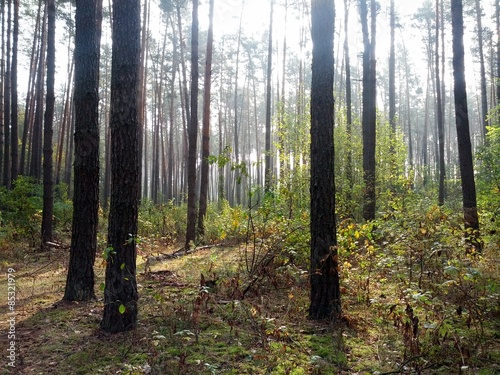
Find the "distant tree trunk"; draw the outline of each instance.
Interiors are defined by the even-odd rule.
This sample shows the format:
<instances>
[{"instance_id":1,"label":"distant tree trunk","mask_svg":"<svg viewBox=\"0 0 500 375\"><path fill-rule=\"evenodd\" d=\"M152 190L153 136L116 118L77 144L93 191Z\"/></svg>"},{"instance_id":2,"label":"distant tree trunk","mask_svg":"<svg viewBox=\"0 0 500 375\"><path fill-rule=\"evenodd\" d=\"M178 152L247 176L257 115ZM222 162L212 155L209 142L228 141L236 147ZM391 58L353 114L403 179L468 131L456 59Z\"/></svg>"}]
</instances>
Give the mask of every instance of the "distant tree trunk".
<instances>
[{"instance_id":1,"label":"distant tree trunk","mask_svg":"<svg viewBox=\"0 0 500 375\"><path fill-rule=\"evenodd\" d=\"M392 136L394 137L396 130L396 101L395 78L395 13L394 0L391 0L390 5L390 43L389 66L389 120L393 134ZM391 155L394 150L393 144L391 141Z\"/></svg>"},{"instance_id":2,"label":"distant tree trunk","mask_svg":"<svg viewBox=\"0 0 500 375\"><path fill-rule=\"evenodd\" d=\"M403 40L404 65L405 79L404 77L405 85L406 112L408 135L408 161L410 170L413 170L414 163L413 148L413 138L412 131L413 133L412 124L411 111L410 88L409 84L410 76L410 69L408 61L408 53L405 44Z\"/></svg>"},{"instance_id":3,"label":"distant tree trunk","mask_svg":"<svg viewBox=\"0 0 500 375\"><path fill-rule=\"evenodd\" d=\"M334 2L330 0L311 0L311 29L313 45L312 60L311 109L311 162L310 201L311 219L310 223L311 237L311 253L310 262L311 288L309 314L310 319L339 318L341 312L336 231L335 208L334 155L333 131L334 127L334 103L333 92L334 66L333 49L334 27Z\"/></svg>"},{"instance_id":4,"label":"distant tree trunk","mask_svg":"<svg viewBox=\"0 0 500 375\"><path fill-rule=\"evenodd\" d=\"M3 175L3 169L4 147L4 126L3 122L4 114L4 95L5 73L5 1L0 2L2 18L1 16L1 46L0 69L0 119L3 121L0 121L0 179Z\"/></svg>"},{"instance_id":5,"label":"distant tree trunk","mask_svg":"<svg viewBox=\"0 0 500 375\"><path fill-rule=\"evenodd\" d=\"M35 98L36 107L34 115L33 126L33 130L31 136L31 157L29 175L40 181L42 176L42 158L43 120L44 114L43 110L45 68L46 64L45 56L47 41L46 21L47 19L47 7L45 1L45 6L42 17L40 37L41 41L38 54L37 71Z\"/></svg>"},{"instance_id":6,"label":"distant tree trunk","mask_svg":"<svg viewBox=\"0 0 500 375\"><path fill-rule=\"evenodd\" d=\"M74 95L75 117L75 136L74 190L72 232L69 264L64 299L74 301L85 301L94 298L94 273L93 266L96 258L99 197L99 114L98 110L99 96L99 72L101 24L102 18L102 0L77 0L76 7L75 63L75 84Z\"/></svg>"},{"instance_id":7,"label":"distant tree trunk","mask_svg":"<svg viewBox=\"0 0 500 375\"><path fill-rule=\"evenodd\" d=\"M352 187L354 186L353 175L353 167L352 152L353 148L352 141L352 94L351 73L349 43L349 12L350 0L344 0L344 6L345 10L344 17L344 25L345 39L344 43L345 65L346 104L345 102L346 110L346 128L348 147L346 171L346 176L348 185L347 189L346 200L349 205L349 211L346 215L352 216L353 213L351 205L352 197Z\"/></svg>"},{"instance_id":8,"label":"distant tree trunk","mask_svg":"<svg viewBox=\"0 0 500 375\"><path fill-rule=\"evenodd\" d=\"M46 103L44 118L43 151L43 204L41 233L42 235L42 245L52 240L53 208L54 201L53 160L53 153L52 146L55 99L55 27L55 19L56 13L55 0L47 0L48 23L47 50Z\"/></svg>"},{"instance_id":9,"label":"distant tree trunk","mask_svg":"<svg viewBox=\"0 0 500 375\"><path fill-rule=\"evenodd\" d=\"M36 18L34 34L31 50L28 84L25 104L22 140L21 141L21 155L19 165L19 174L25 175L27 170L29 169L26 161L30 159L27 155L28 141L28 136L33 129L33 123L35 103L35 89L37 80L36 76L37 64L37 37L40 33L41 15L41 0L39 4Z\"/></svg>"},{"instance_id":10,"label":"distant tree trunk","mask_svg":"<svg viewBox=\"0 0 500 375\"><path fill-rule=\"evenodd\" d=\"M140 106L138 94L139 86L140 54L140 0L113 0L112 37L113 44L112 49L111 106L110 122L111 132L111 162L112 186L108 230L108 256L106 267L104 298L104 313L100 326L102 330L113 333L130 330L136 328L138 310L137 303L138 297L136 277L136 242L138 223L138 207L140 191L139 172L138 136L139 128L138 113Z\"/></svg>"},{"instance_id":11,"label":"distant tree trunk","mask_svg":"<svg viewBox=\"0 0 500 375\"><path fill-rule=\"evenodd\" d=\"M191 115L188 132L189 136L188 167L188 197L187 220L186 240L185 245L187 249L191 247L191 243L195 241L196 237L196 172L197 150L198 122L198 80L199 76L198 61L198 0L193 0L192 23L191 50Z\"/></svg>"},{"instance_id":12,"label":"distant tree trunk","mask_svg":"<svg viewBox=\"0 0 500 375\"><path fill-rule=\"evenodd\" d=\"M239 108L238 101L238 95L239 91L238 88L239 68L240 50L241 44L242 26L242 22L245 3L245 0L243 0L242 3L239 24L237 44L236 57L236 67L234 83L234 121L233 142L235 161L236 165L240 164L239 163L240 150L239 149L239 137L238 108ZM233 200L235 196L237 205L241 203L241 186L237 183L235 187L234 186L234 191L230 193L229 189L226 189L226 194L230 201L230 202L234 203ZM234 181L239 181L239 170L237 167L234 171ZM229 178L228 178L226 182L229 182Z\"/></svg>"},{"instance_id":13,"label":"distant tree trunk","mask_svg":"<svg viewBox=\"0 0 500 375\"><path fill-rule=\"evenodd\" d=\"M443 206L445 198L445 172L444 135L443 103L441 92L442 84L441 86L440 67L439 33L440 27L440 13L439 0L436 0L436 27L435 31L436 40L435 59L436 81L436 107L438 138L438 155L436 155L439 159L438 165L439 167L439 183L438 204Z\"/></svg>"},{"instance_id":14,"label":"distant tree trunk","mask_svg":"<svg viewBox=\"0 0 500 375\"><path fill-rule=\"evenodd\" d=\"M10 189L11 179L11 166L10 151L11 141L10 137L11 113L11 39L11 21L12 15L11 8L11 0L7 1L7 30L6 53L6 69L4 77L4 112L3 116L4 136L3 175L3 185Z\"/></svg>"},{"instance_id":15,"label":"distant tree trunk","mask_svg":"<svg viewBox=\"0 0 500 375\"><path fill-rule=\"evenodd\" d=\"M453 66L455 109L457 136L463 198L463 205L465 224L465 228L473 231L475 236L479 236L479 223L477 209L472 150L470 136L465 75L463 34L463 11L462 0L451 0L452 22L453 48Z\"/></svg>"},{"instance_id":16,"label":"distant tree trunk","mask_svg":"<svg viewBox=\"0 0 500 375\"><path fill-rule=\"evenodd\" d=\"M486 139L486 137L488 122L488 113L487 90L486 77L485 62L483 46L483 38L482 15L482 10L481 5L479 0L475 0L476 13L476 17L478 42L479 58L480 64L480 81L481 103L481 131L483 139L483 143ZM496 1L498 4L498 0Z\"/></svg>"},{"instance_id":17,"label":"distant tree trunk","mask_svg":"<svg viewBox=\"0 0 500 375\"><path fill-rule=\"evenodd\" d=\"M497 49L496 64L497 68L496 81L496 93L497 105L500 105L500 2L496 0L496 7L495 5L496 14L496 18L497 40ZM499 122L500 120L500 114L499 116Z\"/></svg>"},{"instance_id":18,"label":"distant tree trunk","mask_svg":"<svg viewBox=\"0 0 500 375\"><path fill-rule=\"evenodd\" d=\"M19 166L19 161L18 152L19 148L18 141L18 101L17 80L18 50L19 22L19 0L14 0L13 31L12 56L11 81L11 93L12 97L11 104L11 149L11 182L14 183L18 176Z\"/></svg>"},{"instance_id":19,"label":"distant tree trunk","mask_svg":"<svg viewBox=\"0 0 500 375\"><path fill-rule=\"evenodd\" d=\"M207 210L208 180L209 180L209 164L208 160L210 153L210 113L211 90L212 68L213 27L214 0L210 0L209 5L209 26L207 40L207 45L205 69L204 88L204 98L202 140L201 178L199 204L198 227L200 234L204 235L204 221Z\"/></svg>"},{"instance_id":20,"label":"distant tree trunk","mask_svg":"<svg viewBox=\"0 0 500 375\"><path fill-rule=\"evenodd\" d=\"M376 139L376 61L375 57L376 25L376 4L375 0L371 0L371 36L368 30L368 10L366 0L361 0L360 5L361 21L362 27L364 48L363 59L363 109L362 113L363 153L363 165L365 189L364 191L363 216L364 220L371 220L375 219L376 205L375 176L376 160L375 162Z\"/></svg>"},{"instance_id":21,"label":"distant tree trunk","mask_svg":"<svg viewBox=\"0 0 500 375\"><path fill-rule=\"evenodd\" d=\"M271 6L269 28L268 51L267 71L266 82L266 109L265 130L266 128L265 137L265 170L264 174L265 178L265 192L269 192L272 185L273 169L271 163L271 102L272 88L271 84L272 66L272 60L273 44L272 46L273 12L274 0L271 0Z\"/></svg>"}]
</instances>

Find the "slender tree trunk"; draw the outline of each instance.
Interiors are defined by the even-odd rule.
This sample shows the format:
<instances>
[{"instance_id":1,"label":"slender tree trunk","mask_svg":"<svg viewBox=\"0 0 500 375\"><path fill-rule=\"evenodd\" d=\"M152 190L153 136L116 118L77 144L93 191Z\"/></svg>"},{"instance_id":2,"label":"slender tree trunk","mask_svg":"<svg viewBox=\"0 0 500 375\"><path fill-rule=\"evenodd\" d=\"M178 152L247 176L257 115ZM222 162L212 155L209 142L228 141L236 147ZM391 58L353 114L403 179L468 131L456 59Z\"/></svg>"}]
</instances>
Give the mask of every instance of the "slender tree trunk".
<instances>
[{"instance_id":1,"label":"slender tree trunk","mask_svg":"<svg viewBox=\"0 0 500 375\"><path fill-rule=\"evenodd\" d=\"M11 104L12 108L11 113L11 182L14 183L18 176L19 170L19 158L18 153L19 149L18 140L18 105L17 76L18 54L19 19L19 0L14 0L13 31L12 56L11 79L11 93L12 97Z\"/></svg>"},{"instance_id":2,"label":"slender tree trunk","mask_svg":"<svg viewBox=\"0 0 500 375\"><path fill-rule=\"evenodd\" d=\"M42 233L42 245L52 240L53 210L54 199L53 162L53 130L55 99L55 22L56 11L55 0L47 0L48 27L47 44L46 104L44 118L43 151L43 200L42 223L41 231Z\"/></svg>"},{"instance_id":3,"label":"slender tree trunk","mask_svg":"<svg viewBox=\"0 0 500 375\"><path fill-rule=\"evenodd\" d=\"M235 161L236 165L240 164L239 163L240 152L239 145L239 137L238 108L238 98L239 90L238 86L239 70L239 65L242 29L242 23L245 1L243 1L242 4L239 23L237 46L236 55L236 69L235 73L234 94L234 122L233 141ZM226 189L226 193L228 196L230 202L234 204L234 198L236 198L236 204L240 204L241 198L241 193L240 186L237 182L234 187L234 191L230 191L229 189ZM234 171L234 181L238 181L240 179L239 174L240 171L237 167Z\"/></svg>"},{"instance_id":4,"label":"slender tree trunk","mask_svg":"<svg viewBox=\"0 0 500 375\"><path fill-rule=\"evenodd\" d=\"M1 1L1 40L1 48L0 71L0 176L3 176L3 169L4 147L4 126L3 122L4 114L4 97L5 75L5 0Z\"/></svg>"},{"instance_id":5,"label":"slender tree trunk","mask_svg":"<svg viewBox=\"0 0 500 375\"><path fill-rule=\"evenodd\" d=\"M468 238L472 234L476 239L479 235L479 223L477 209L472 150L470 137L465 74L463 32L463 13L462 0L451 0L453 47L454 95L457 136L463 198L463 205L465 224L466 230L470 230L474 233L467 233ZM480 250L479 240L471 242Z\"/></svg>"},{"instance_id":6,"label":"slender tree trunk","mask_svg":"<svg viewBox=\"0 0 500 375\"><path fill-rule=\"evenodd\" d=\"M271 4L269 28L268 51L267 71L266 82L266 110L265 129L266 129L265 142L265 192L269 192L272 186L273 170L271 162L271 102L272 88L271 84L272 74L272 56L273 48L272 44L273 24L273 12L274 0L271 0Z\"/></svg>"},{"instance_id":7,"label":"slender tree trunk","mask_svg":"<svg viewBox=\"0 0 500 375\"><path fill-rule=\"evenodd\" d=\"M11 166L10 151L11 141L10 137L11 113L11 39L11 25L12 21L11 0L7 0L7 30L6 53L6 71L4 77L5 80L4 85L4 112L3 116L4 134L4 144L3 167L3 185L10 189L11 181Z\"/></svg>"},{"instance_id":8,"label":"slender tree trunk","mask_svg":"<svg viewBox=\"0 0 500 375\"><path fill-rule=\"evenodd\" d=\"M196 174L198 123L198 80L199 76L198 61L198 0L193 0L192 23L191 50L191 114L189 126L189 140L188 163L188 199L186 241L185 244L186 249L190 248L192 244L196 239Z\"/></svg>"},{"instance_id":9,"label":"slender tree trunk","mask_svg":"<svg viewBox=\"0 0 500 375\"><path fill-rule=\"evenodd\" d=\"M75 116L75 150L73 216L72 233L69 264L64 300L86 301L94 298L94 272L93 268L97 250L97 238L99 195L99 114L98 110L99 98L99 70L102 9L102 0L77 0L76 7L75 63L75 87L74 94Z\"/></svg>"},{"instance_id":10,"label":"slender tree trunk","mask_svg":"<svg viewBox=\"0 0 500 375\"><path fill-rule=\"evenodd\" d=\"M40 34L41 14L41 2L40 0L38 9L35 26L34 36L31 50L30 65L27 91L25 105L23 131L21 143L21 155L19 165L19 174L24 175L28 167L27 162L26 161L30 159L27 155L28 141L28 137L33 129L33 123L35 103L35 89L37 80L36 76L37 64L37 45L38 35Z\"/></svg>"},{"instance_id":11,"label":"slender tree trunk","mask_svg":"<svg viewBox=\"0 0 500 375\"><path fill-rule=\"evenodd\" d=\"M40 181L42 176L42 157L43 121L44 113L43 109L44 90L45 69L46 65L45 54L47 43L47 33L46 29L47 13L46 1L42 17L41 30L41 41L38 55L37 76L35 100L36 106L33 123L33 131L31 135L31 153L30 170L29 175Z\"/></svg>"},{"instance_id":12,"label":"slender tree trunk","mask_svg":"<svg viewBox=\"0 0 500 375\"><path fill-rule=\"evenodd\" d=\"M483 143L486 139L486 137L488 122L488 111L486 75L483 42L482 10L481 5L479 0L475 0L476 16L476 22L478 41L478 46L480 66L480 81L481 103L481 132L483 139ZM498 0L495 1L498 3Z\"/></svg>"},{"instance_id":13,"label":"slender tree trunk","mask_svg":"<svg viewBox=\"0 0 500 375\"><path fill-rule=\"evenodd\" d=\"M436 42L435 59L436 81L436 111L437 119L438 141L438 154L436 155L439 159L438 165L439 173L439 183L438 204L443 206L445 198L445 172L444 135L443 105L441 92L442 84L441 86L440 67L439 33L440 27L440 13L439 0L436 0Z\"/></svg>"},{"instance_id":14,"label":"slender tree trunk","mask_svg":"<svg viewBox=\"0 0 500 375\"><path fill-rule=\"evenodd\" d=\"M393 134L392 133L392 137L394 137L396 130L396 106L395 83L395 15L394 0L391 0L390 5L390 43L389 66L389 120ZM391 141L391 154L393 151L393 144Z\"/></svg>"},{"instance_id":15,"label":"slender tree trunk","mask_svg":"<svg viewBox=\"0 0 500 375\"><path fill-rule=\"evenodd\" d=\"M345 102L346 110L346 131L348 139L347 163L346 168L347 187L346 198L349 205L351 205L352 197L352 187L354 186L353 175L353 167L352 152L353 148L352 141L352 102L351 73L349 43L349 21L348 23L350 0L344 0L344 6L345 10L344 19L344 25L345 39L344 43L345 65L346 104ZM353 212L348 212L348 216L352 216ZM352 211L351 206L348 211Z\"/></svg>"},{"instance_id":16,"label":"slender tree trunk","mask_svg":"<svg viewBox=\"0 0 500 375\"><path fill-rule=\"evenodd\" d=\"M209 172L209 164L208 160L210 153L210 112L212 68L213 27L214 0L210 0L209 5L209 26L207 40L207 46L205 67L204 90L203 126L202 131L202 144L201 177L198 222L198 227L200 234L204 235L204 221L207 210L207 204Z\"/></svg>"},{"instance_id":17,"label":"slender tree trunk","mask_svg":"<svg viewBox=\"0 0 500 375\"><path fill-rule=\"evenodd\" d=\"M311 286L309 315L310 319L339 319L341 312L336 232L335 205L334 154L333 130L334 126L334 103L333 92L334 66L333 49L334 27L334 2L330 0L311 0L311 29L313 45L312 60L311 109L311 157L310 206L311 216L310 227L311 233L310 282Z\"/></svg>"},{"instance_id":18,"label":"slender tree trunk","mask_svg":"<svg viewBox=\"0 0 500 375\"><path fill-rule=\"evenodd\" d=\"M364 190L363 217L366 221L375 219L376 204L375 177L375 173L376 163L375 159L376 139L376 61L375 57L376 23L376 4L375 0L371 0L371 36L368 30L368 10L366 0L361 0L360 5L361 21L362 27L364 48L363 59L363 112L362 117L363 139L363 160L364 180L365 186Z\"/></svg>"},{"instance_id":19,"label":"slender tree trunk","mask_svg":"<svg viewBox=\"0 0 500 375\"><path fill-rule=\"evenodd\" d=\"M140 125L138 119L140 107L138 94L139 88L140 54L140 0L113 0L112 36L113 44L111 94L111 113L110 117L111 137L111 148L112 186L108 230L108 256L106 267L104 298L104 313L100 326L102 330L113 333L126 331L136 328L138 309L137 303L138 297L136 275L136 258L137 254L136 243L138 224L138 207L140 192L139 170L138 135Z\"/></svg>"}]
</instances>

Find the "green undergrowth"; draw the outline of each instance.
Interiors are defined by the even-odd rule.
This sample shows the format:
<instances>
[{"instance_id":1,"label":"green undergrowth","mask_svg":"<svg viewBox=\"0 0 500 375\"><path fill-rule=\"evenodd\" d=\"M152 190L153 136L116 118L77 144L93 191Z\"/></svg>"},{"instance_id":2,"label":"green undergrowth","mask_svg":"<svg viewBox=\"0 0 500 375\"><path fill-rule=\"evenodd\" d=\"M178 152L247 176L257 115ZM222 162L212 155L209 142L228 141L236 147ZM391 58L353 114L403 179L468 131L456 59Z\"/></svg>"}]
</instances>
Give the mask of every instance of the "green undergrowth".
<instances>
[{"instance_id":1,"label":"green undergrowth","mask_svg":"<svg viewBox=\"0 0 500 375\"><path fill-rule=\"evenodd\" d=\"M139 324L135 331L112 335L104 334L98 328L102 312L103 296L99 287L104 277L104 263L100 257L96 263L96 301L77 303L60 303L64 290L68 252L64 249L34 252L25 242L4 241L2 247L2 267L15 267L18 292L16 333L20 349L19 365L15 373L2 366L3 373L38 374L60 373L75 374L380 374L494 374L500 371L500 294L499 233L493 210L480 210L482 249L471 247L471 233L464 232L462 214L453 201L443 208L410 193L392 199L376 221L361 224L350 218L339 219L337 230L343 317L334 322L308 320L308 213L271 196L252 210L223 204L220 212L214 205L209 208L206 235L198 239L200 247L187 254L162 259L159 255L172 253L182 247L177 241L184 232L179 222L184 215L184 208L169 204L158 207L146 204L141 208L138 266ZM5 338L6 322L0 321L0 335ZM1 302L0 314L7 312L7 304ZM6 286L5 275L0 275L0 282Z\"/></svg>"}]
</instances>

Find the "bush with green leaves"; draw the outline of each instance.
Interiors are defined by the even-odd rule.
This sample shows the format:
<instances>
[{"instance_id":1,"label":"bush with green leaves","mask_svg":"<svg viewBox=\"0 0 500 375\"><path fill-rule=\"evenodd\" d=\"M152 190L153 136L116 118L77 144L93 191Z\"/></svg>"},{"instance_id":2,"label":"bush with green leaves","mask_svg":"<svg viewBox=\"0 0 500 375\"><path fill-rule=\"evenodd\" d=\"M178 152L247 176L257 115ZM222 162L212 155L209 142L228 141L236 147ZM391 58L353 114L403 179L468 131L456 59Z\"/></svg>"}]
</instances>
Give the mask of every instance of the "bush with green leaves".
<instances>
[{"instance_id":1,"label":"bush with green leaves","mask_svg":"<svg viewBox=\"0 0 500 375\"><path fill-rule=\"evenodd\" d=\"M33 179L28 177L20 176L15 182L10 190L3 187L0 188L0 236L10 240L28 240L31 246L35 246L39 242L43 202L43 187ZM56 186L54 197L54 227L56 232L68 232L71 230L72 208L72 204L66 193L67 189L64 185Z\"/></svg>"}]
</instances>

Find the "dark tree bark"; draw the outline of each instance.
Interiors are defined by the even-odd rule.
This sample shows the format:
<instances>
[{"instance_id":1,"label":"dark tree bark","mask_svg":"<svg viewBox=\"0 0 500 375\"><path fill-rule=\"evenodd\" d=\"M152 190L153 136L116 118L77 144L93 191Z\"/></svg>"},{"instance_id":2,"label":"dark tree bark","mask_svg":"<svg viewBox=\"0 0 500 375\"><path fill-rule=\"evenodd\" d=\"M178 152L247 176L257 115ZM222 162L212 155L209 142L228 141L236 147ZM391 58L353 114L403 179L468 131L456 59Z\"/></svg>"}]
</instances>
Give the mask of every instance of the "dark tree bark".
<instances>
[{"instance_id":1,"label":"dark tree bark","mask_svg":"<svg viewBox=\"0 0 500 375\"><path fill-rule=\"evenodd\" d=\"M439 42L440 18L441 20L440 13L439 0L436 0L436 18L435 33L436 39L435 41L436 45L435 52L436 98L436 107L438 138L438 155L436 155L439 159L438 164L439 168L439 181L438 204L443 206L445 198L445 166L444 143L444 123L443 112L442 87L440 73L440 57Z\"/></svg>"},{"instance_id":2,"label":"dark tree bark","mask_svg":"<svg viewBox=\"0 0 500 375\"><path fill-rule=\"evenodd\" d=\"M36 18L33 42L31 49L30 65L28 83L24 112L25 113L23 125L23 131L21 143L21 153L19 165L19 174L24 175L29 168L26 161L30 159L28 152L27 154L28 142L28 136L33 129L33 123L35 104L35 89L37 80L36 76L37 64L37 40L40 33L41 25L42 2L39 0L39 4Z\"/></svg>"},{"instance_id":3,"label":"dark tree bark","mask_svg":"<svg viewBox=\"0 0 500 375\"><path fill-rule=\"evenodd\" d=\"M210 152L210 114L212 67L213 28L214 0L210 0L209 5L209 26L207 40L207 46L205 67L204 90L204 100L202 134L202 149L201 172L200 194L199 201L198 227L200 234L204 234L204 221L207 210L207 204L209 172L209 165L208 160Z\"/></svg>"},{"instance_id":4,"label":"dark tree bark","mask_svg":"<svg viewBox=\"0 0 500 375\"><path fill-rule=\"evenodd\" d=\"M53 210L54 201L53 160L53 152L52 148L53 144L53 126L54 118L55 96L55 22L56 11L55 0L47 0L48 29L47 40L47 65L46 88L46 102L44 118L43 145L43 205L41 230L42 238L42 245L52 240Z\"/></svg>"},{"instance_id":5,"label":"dark tree bark","mask_svg":"<svg viewBox=\"0 0 500 375\"><path fill-rule=\"evenodd\" d=\"M311 219L310 223L311 237L311 255L310 259L311 287L309 314L310 319L338 318L341 312L336 231L335 208L334 155L333 133L334 125L334 103L333 92L334 64L333 49L334 27L334 5L333 0L311 0L311 26L313 46L312 63L311 108L311 158L310 203Z\"/></svg>"},{"instance_id":6,"label":"dark tree bark","mask_svg":"<svg viewBox=\"0 0 500 375\"><path fill-rule=\"evenodd\" d=\"M242 1L239 23L236 54L236 66L234 82L234 100L233 105L234 117L234 121L233 142L235 162L238 166L240 158L239 135L240 134L238 118L238 111L239 107L238 102L238 96L239 92L238 88L240 51L241 45L242 27L243 13L244 15L245 0ZM239 183L232 190L226 187L226 195L230 202L233 205L235 197L236 204L241 204L241 187ZM234 169L234 181L239 181L240 179L239 172L241 171L237 168ZM230 184L230 179L229 176L226 180L226 184Z\"/></svg>"},{"instance_id":7,"label":"dark tree bark","mask_svg":"<svg viewBox=\"0 0 500 375\"><path fill-rule=\"evenodd\" d=\"M366 221L375 219L376 205L376 193L375 189L376 179L376 163L375 159L376 141L376 61L375 57L376 23L376 4L375 0L371 0L370 10L371 18L371 36L368 30L368 13L367 0L360 0L360 10L364 49L363 56L363 97L362 122L363 144L363 161L364 181L365 185L364 190L363 217Z\"/></svg>"},{"instance_id":8,"label":"dark tree bark","mask_svg":"<svg viewBox=\"0 0 500 375\"><path fill-rule=\"evenodd\" d=\"M138 137L139 129L138 112L140 107L138 91L139 87L140 52L140 0L114 0L112 22L112 62L110 127L111 131L111 196L108 229L108 256L106 267L104 298L104 313L100 326L102 330L113 333L130 330L136 328L138 311L137 302L138 298L136 276L136 259L137 255L136 242L138 223L139 183L139 170Z\"/></svg>"},{"instance_id":9,"label":"dark tree bark","mask_svg":"<svg viewBox=\"0 0 500 375\"><path fill-rule=\"evenodd\" d=\"M75 133L74 137L75 147L73 212L72 232L69 265L64 300L83 301L94 298L94 272L93 267L96 255L99 197L99 115L98 111L99 95L99 72L100 44L102 13L102 0L77 0L76 6L75 65L75 83L74 96L75 120Z\"/></svg>"},{"instance_id":10,"label":"dark tree bark","mask_svg":"<svg viewBox=\"0 0 500 375\"><path fill-rule=\"evenodd\" d=\"M496 95L497 105L500 105L500 2L496 1L495 11L496 15L496 19L497 39L497 48L496 63L497 67L496 78L497 83L496 84ZM500 119L500 114L499 116L499 121Z\"/></svg>"},{"instance_id":11,"label":"dark tree bark","mask_svg":"<svg viewBox=\"0 0 500 375\"><path fill-rule=\"evenodd\" d=\"M486 77L485 62L483 46L483 38L482 15L482 10L481 5L479 0L475 0L476 16L476 22L478 41L478 47L480 67L480 82L481 104L481 133L483 137L483 141L485 141L486 137L488 122L488 109L487 90Z\"/></svg>"},{"instance_id":12,"label":"dark tree bark","mask_svg":"<svg viewBox=\"0 0 500 375\"><path fill-rule=\"evenodd\" d=\"M395 78L395 15L394 0L391 0L390 5L390 43L389 66L389 120L394 137L396 130L396 101ZM390 147L392 148L392 142Z\"/></svg>"},{"instance_id":13,"label":"dark tree bark","mask_svg":"<svg viewBox=\"0 0 500 375\"><path fill-rule=\"evenodd\" d=\"M472 230L478 237L479 223L477 209L472 150L470 137L465 74L463 32L463 11L462 0L451 0L452 22L453 48L453 66L455 109L457 136L463 198L463 205L465 224L466 230Z\"/></svg>"},{"instance_id":14,"label":"dark tree bark","mask_svg":"<svg viewBox=\"0 0 500 375\"><path fill-rule=\"evenodd\" d=\"M11 33L12 35L11 26L11 20L12 16L11 5L11 1L7 1L7 30L6 53L6 69L4 77L4 83L3 87L4 91L4 110L3 117L4 139L3 172L3 185L10 189L11 177L11 170L10 151L11 141L10 137L11 105Z\"/></svg>"},{"instance_id":15,"label":"dark tree bark","mask_svg":"<svg viewBox=\"0 0 500 375\"><path fill-rule=\"evenodd\" d=\"M196 238L196 170L197 148L198 124L198 78L199 80L198 57L198 0L193 0L192 21L191 50L191 103L190 105L191 111L188 134L189 138L188 163L188 197L187 220L186 240L185 247L190 248L191 244Z\"/></svg>"},{"instance_id":16,"label":"dark tree bark","mask_svg":"<svg viewBox=\"0 0 500 375\"><path fill-rule=\"evenodd\" d=\"M19 149L18 142L18 103L17 80L18 50L19 22L19 0L14 0L13 29L12 56L11 79L11 96L12 94L11 103L11 172L11 184L13 184L18 177L19 165L19 160L18 153Z\"/></svg>"},{"instance_id":17,"label":"dark tree bark","mask_svg":"<svg viewBox=\"0 0 500 375\"><path fill-rule=\"evenodd\" d=\"M266 99L265 138L265 170L264 174L265 178L265 192L270 191L272 184L273 172L272 174L271 155L271 102L272 88L271 84L272 64L272 58L273 44L272 46L273 12L274 0L271 0L271 6L269 28L268 51L267 71L266 82Z\"/></svg>"},{"instance_id":18,"label":"dark tree bark","mask_svg":"<svg viewBox=\"0 0 500 375\"><path fill-rule=\"evenodd\" d=\"M30 153L31 158L30 162L29 175L40 181L42 176L42 158L43 120L44 114L43 110L44 106L44 90L45 68L46 64L45 53L47 46L47 3L44 1L45 6L41 16L42 17L40 34L41 42L39 48L38 54L35 96L35 109L33 121L33 130L31 133L31 149Z\"/></svg>"},{"instance_id":19,"label":"dark tree bark","mask_svg":"<svg viewBox=\"0 0 500 375\"><path fill-rule=\"evenodd\" d=\"M345 10L344 19L344 25L345 39L344 43L345 65L346 104L345 102L346 109L346 131L348 139L348 147L346 171L346 176L348 184L346 198L349 205L348 210L351 211L347 213L348 217L353 215L351 204L352 198L352 187L354 186L353 175L352 144L352 94L351 73L349 45L349 12L350 0L344 0L344 6Z\"/></svg>"}]
</instances>

